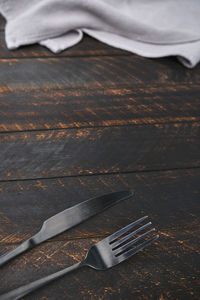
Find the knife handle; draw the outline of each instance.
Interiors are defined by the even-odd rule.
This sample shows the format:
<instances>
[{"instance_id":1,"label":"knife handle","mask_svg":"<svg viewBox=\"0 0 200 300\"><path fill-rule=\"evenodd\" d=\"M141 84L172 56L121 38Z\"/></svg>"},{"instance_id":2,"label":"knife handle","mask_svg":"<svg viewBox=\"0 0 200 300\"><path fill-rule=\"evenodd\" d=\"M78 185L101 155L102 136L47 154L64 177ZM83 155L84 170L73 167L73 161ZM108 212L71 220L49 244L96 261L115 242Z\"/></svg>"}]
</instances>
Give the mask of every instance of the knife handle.
<instances>
[{"instance_id":1,"label":"knife handle","mask_svg":"<svg viewBox=\"0 0 200 300\"><path fill-rule=\"evenodd\" d=\"M34 246L38 244L37 238L37 234L25 241L17 247L6 253L1 256L0 257L0 267L2 266L9 261L20 254L23 253L29 249L33 248Z\"/></svg>"}]
</instances>

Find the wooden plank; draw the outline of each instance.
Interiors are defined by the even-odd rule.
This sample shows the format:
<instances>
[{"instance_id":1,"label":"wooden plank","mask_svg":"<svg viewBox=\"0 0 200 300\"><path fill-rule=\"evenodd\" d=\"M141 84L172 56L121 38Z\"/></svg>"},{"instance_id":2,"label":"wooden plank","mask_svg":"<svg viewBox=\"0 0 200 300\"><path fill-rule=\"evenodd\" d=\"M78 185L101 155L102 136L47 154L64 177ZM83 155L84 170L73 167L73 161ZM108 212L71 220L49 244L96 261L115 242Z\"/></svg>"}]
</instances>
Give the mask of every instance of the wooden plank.
<instances>
[{"instance_id":1,"label":"wooden plank","mask_svg":"<svg viewBox=\"0 0 200 300\"><path fill-rule=\"evenodd\" d=\"M36 44L28 46L24 46L12 51L7 49L5 42L5 33L0 31L0 58L11 58L44 57L48 58L49 57L80 56L95 56L99 55L103 56L108 55L132 55L128 51L124 51L107 45L85 35L82 41L76 45L58 54L55 54L43 46ZM1 23L0 26L1 29Z\"/></svg>"},{"instance_id":2,"label":"wooden plank","mask_svg":"<svg viewBox=\"0 0 200 300\"><path fill-rule=\"evenodd\" d=\"M127 172L149 170L158 170L178 168L199 167L199 151L200 141L199 134L200 122L190 123L181 123L129 126L120 126L96 128L40 131L4 134L0 134L0 155L1 159L0 170L0 180L24 179L82 175L104 173Z\"/></svg>"},{"instance_id":3,"label":"wooden plank","mask_svg":"<svg viewBox=\"0 0 200 300\"><path fill-rule=\"evenodd\" d=\"M199 185L200 169L197 170L185 170L136 174L113 175L63 179L56 180L30 181L11 183L1 183L1 211L1 224L0 228L2 240L0 250L1 254L10 249L23 238L29 236L38 229L42 219L59 211L69 205L79 202L84 199L101 193L119 189L129 188L135 191L136 196L112 208L62 235L62 240L54 240L43 244L14 260L1 269L0 293L4 292L68 266L82 259L90 246L94 243L140 216L148 213L160 235L158 242L124 263L104 272L99 272L87 269L71 274L49 286L38 291L26 299L38 299L44 297L44 299L77 299L81 297L86 300L88 296L92 299L159 299L198 299L199 293L199 267L199 220ZM91 236L90 240L84 237Z\"/></svg>"},{"instance_id":4,"label":"wooden plank","mask_svg":"<svg viewBox=\"0 0 200 300\"><path fill-rule=\"evenodd\" d=\"M163 86L152 85L147 87L112 89L88 89L51 91L51 93L47 93L42 91L37 92L4 92L0 93L0 132L31 130L68 128L79 127L106 126L134 124L144 124L199 121L200 117L199 113L200 109L200 85L192 85L176 85L175 87L170 85Z\"/></svg>"},{"instance_id":5,"label":"wooden plank","mask_svg":"<svg viewBox=\"0 0 200 300\"><path fill-rule=\"evenodd\" d=\"M113 191L129 189L135 193L134 197L120 203L69 231L53 239L55 240L66 240L90 237L104 236L124 226L132 220L136 219L143 215L149 215L149 217L160 231L167 234L168 230L183 230L200 228L199 219L200 208L199 203L199 189L200 169L139 173L91 176L23 181L9 182L0 183L0 242L2 246L19 243L33 235L40 229L42 224L46 219L63 210L89 198L101 195Z\"/></svg>"},{"instance_id":6,"label":"wooden plank","mask_svg":"<svg viewBox=\"0 0 200 300\"><path fill-rule=\"evenodd\" d=\"M143 88L154 83L161 85L182 83L193 84L200 82L200 66L197 66L195 70L186 69L179 64L171 60L162 59L158 60L150 60L137 56L134 55L130 56L124 56L88 57L78 57L70 58L62 57L58 58L18 59L0 59L1 66L0 79L0 92L10 91L14 92L19 91L30 91L40 89L47 91L51 89L82 88L104 88L108 87L113 88L142 86Z\"/></svg>"}]
</instances>

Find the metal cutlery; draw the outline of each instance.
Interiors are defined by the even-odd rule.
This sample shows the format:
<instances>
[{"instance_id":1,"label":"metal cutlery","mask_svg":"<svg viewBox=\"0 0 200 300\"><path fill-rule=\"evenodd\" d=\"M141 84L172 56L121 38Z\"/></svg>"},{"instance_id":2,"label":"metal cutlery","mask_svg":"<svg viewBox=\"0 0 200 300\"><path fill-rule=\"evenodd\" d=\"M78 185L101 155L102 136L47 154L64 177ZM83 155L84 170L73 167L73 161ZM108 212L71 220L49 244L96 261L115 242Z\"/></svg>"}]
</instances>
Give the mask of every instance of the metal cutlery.
<instances>
[{"instance_id":1,"label":"metal cutlery","mask_svg":"<svg viewBox=\"0 0 200 300\"><path fill-rule=\"evenodd\" d=\"M45 221L42 226L40 231L32 237L25 241L16 248L6 253L0 257L0 267L12 259L20 254L53 237L69 229L95 215L114 205L123 200L130 198L134 194L130 191L120 191L107 194L84 201L79 204L69 208L53 216Z\"/></svg>"},{"instance_id":2,"label":"metal cutlery","mask_svg":"<svg viewBox=\"0 0 200 300\"><path fill-rule=\"evenodd\" d=\"M158 239L159 235L155 235L145 240L141 243L137 243L139 242L153 232L155 229L153 228L143 233L139 237L137 234L147 228L152 223L150 222L132 231L135 226L139 224L147 218L147 215L130 224L111 235L97 243L92 246L88 252L88 253L83 261L75 264L72 266L40 279L26 285L20 287L4 295L0 296L0 300L16 300L57 279L68 273L80 268L84 266L88 266L94 269L99 270L105 270L114 266L124 261L132 256L149 245L154 241ZM132 247L135 243L136 247Z\"/></svg>"}]
</instances>

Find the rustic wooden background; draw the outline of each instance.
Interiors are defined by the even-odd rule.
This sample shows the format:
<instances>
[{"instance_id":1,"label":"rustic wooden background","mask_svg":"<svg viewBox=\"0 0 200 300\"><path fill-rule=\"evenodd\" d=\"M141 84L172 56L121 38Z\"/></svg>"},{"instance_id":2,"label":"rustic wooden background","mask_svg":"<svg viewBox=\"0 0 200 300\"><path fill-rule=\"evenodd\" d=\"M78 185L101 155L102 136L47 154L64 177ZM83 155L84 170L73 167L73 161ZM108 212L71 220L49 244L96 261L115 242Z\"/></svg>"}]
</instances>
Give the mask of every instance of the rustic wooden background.
<instances>
[{"instance_id":1,"label":"rustic wooden background","mask_svg":"<svg viewBox=\"0 0 200 300\"><path fill-rule=\"evenodd\" d=\"M56 56L43 47L35 46L27 46L15 51L7 51L4 40L4 21L1 17L0 22L0 254L5 253L39 230L43 221L58 212L84 200L104 193L125 189L130 189L135 192L135 196L53 239L22 255L3 267L0 274L0 294L77 262L84 257L90 245L139 217L148 214L160 235L160 239L153 245L124 263L104 272L99 272L89 269L83 269L37 291L24 299L160 299L199 299L199 274L200 252L199 247L200 219L199 190L200 166L200 65L192 70L186 69L173 58L147 59L109 47L88 37L76 46Z\"/></svg>"}]
</instances>

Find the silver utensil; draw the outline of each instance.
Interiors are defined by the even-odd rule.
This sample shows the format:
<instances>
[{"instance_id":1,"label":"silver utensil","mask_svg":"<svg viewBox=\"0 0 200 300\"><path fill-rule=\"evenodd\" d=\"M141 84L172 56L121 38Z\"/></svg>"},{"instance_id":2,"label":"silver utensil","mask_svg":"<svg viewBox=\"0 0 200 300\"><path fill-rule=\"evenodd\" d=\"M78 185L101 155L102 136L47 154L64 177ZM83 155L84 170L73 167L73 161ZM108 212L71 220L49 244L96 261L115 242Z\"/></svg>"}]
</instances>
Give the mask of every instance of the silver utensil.
<instances>
[{"instance_id":1,"label":"silver utensil","mask_svg":"<svg viewBox=\"0 0 200 300\"><path fill-rule=\"evenodd\" d=\"M120 191L107 194L87 200L79 204L69 208L53 216L45 221L42 226L40 231L32 237L25 241L16 248L6 253L0 257L0 267L12 259L20 254L53 237L69 229L95 215L114 205L123 200L130 198L134 194L130 191Z\"/></svg>"},{"instance_id":2,"label":"silver utensil","mask_svg":"<svg viewBox=\"0 0 200 300\"><path fill-rule=\"evenodd\" d=\"M142 226L131 232L130 232L134 227L136 225L140 223L148 217L146 216L130 224L111 235L97 243L92 246L88 252L88 253L83 261L75 264L72 266L40 279L26 285L20 287L4 295L0 296L0 300L16 300L57 279L70 272L80 268L84 266L88 266L94 269L99 270L105 270L114 266L122 262L138 252L143 249L154 241L158 239L158 234L138 244L133 248L130 247L137 243L155 230L154 228L133 239L132 238L151 224L150 222Z\"/></svg>"}]
</instances>

